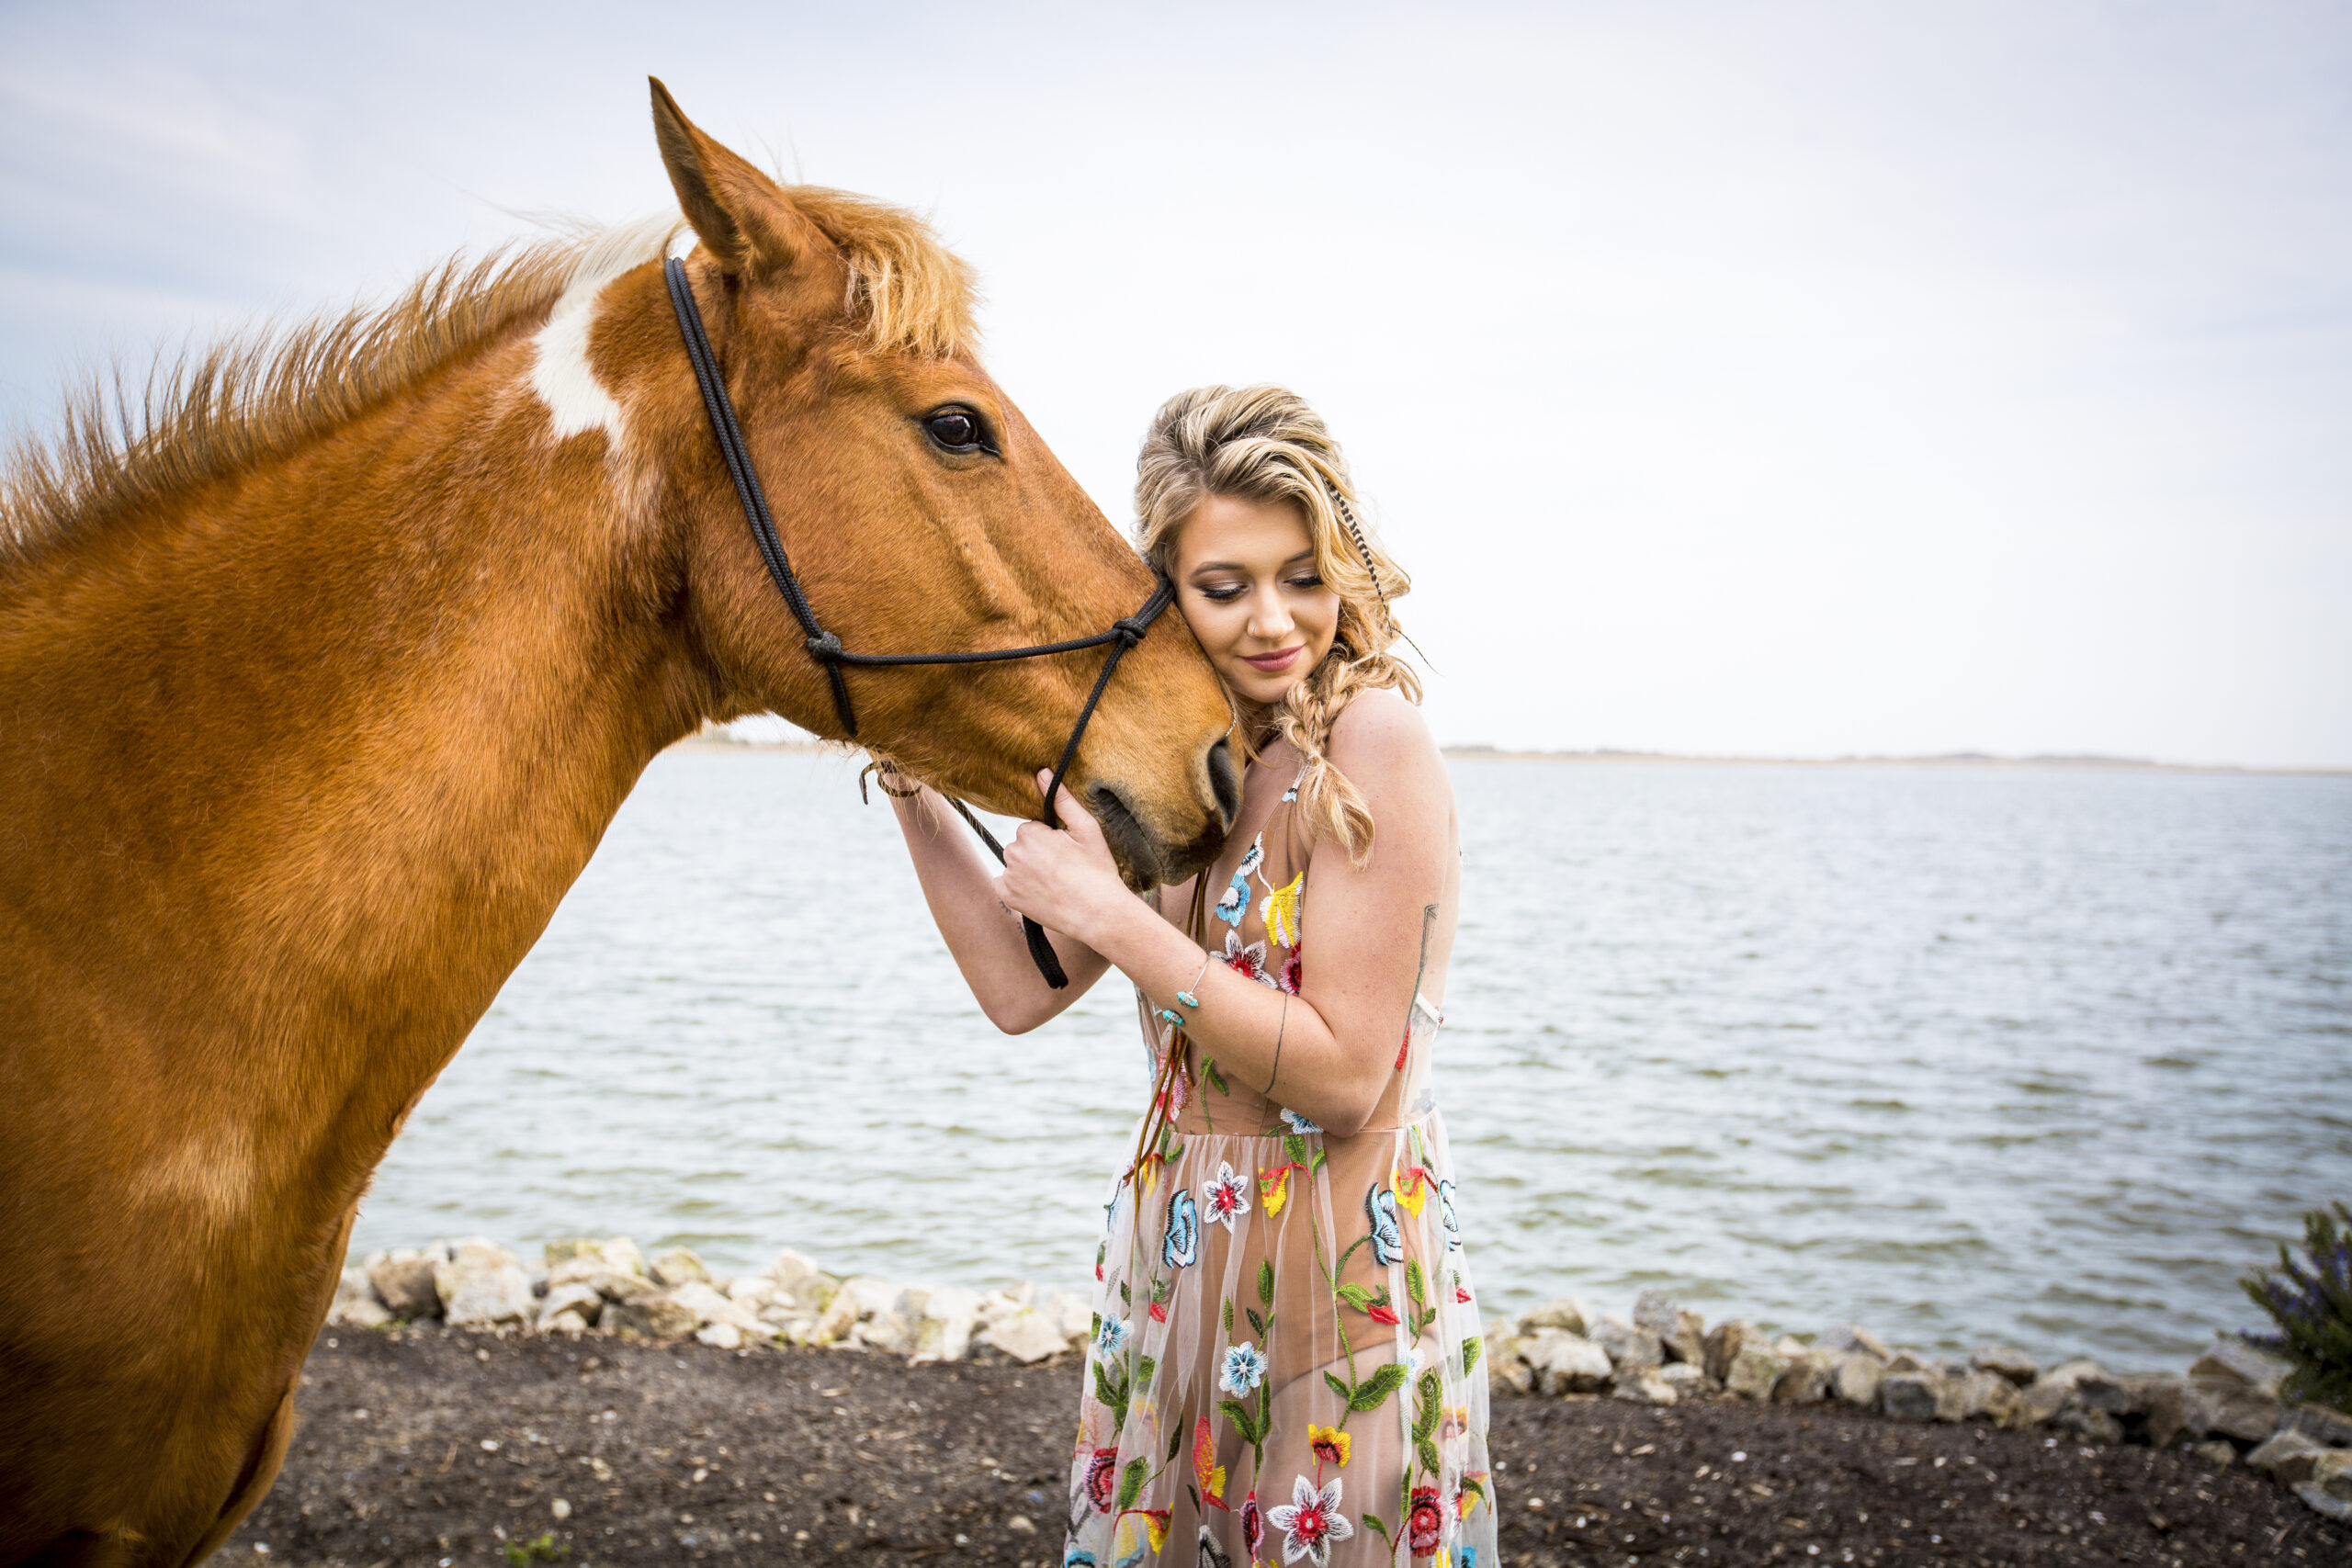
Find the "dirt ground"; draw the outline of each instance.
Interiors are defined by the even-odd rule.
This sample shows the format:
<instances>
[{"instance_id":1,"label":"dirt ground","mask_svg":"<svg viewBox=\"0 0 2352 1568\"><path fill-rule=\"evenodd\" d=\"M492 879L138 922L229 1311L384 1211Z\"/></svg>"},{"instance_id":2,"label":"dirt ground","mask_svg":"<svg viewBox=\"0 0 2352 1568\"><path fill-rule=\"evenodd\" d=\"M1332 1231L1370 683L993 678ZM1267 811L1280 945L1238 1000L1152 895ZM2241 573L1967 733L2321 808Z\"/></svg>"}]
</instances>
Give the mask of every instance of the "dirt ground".
<instances>
[{"instance_id":1,"label":"dirt ground","mask_svg":"<svg viewBox=\"0 0 2352 1568\"><path fill-rule=\"evenodd\" d=\"M1078 1364L912 1366L887 1357L820 1350L722 1351L706 1348L412 1330L393 1336L342 1329L322 1337L309 1361L300 1427L273 1494L214 1562L405 1568L560 1562L581 1567L692 1562L1058 1564ZM1505 1564L2352 1564L2352 1537L2256 1474L2143 1448L2085 1448L2038 1433L1903 1424L1847 1411L1714 1403L1662 1409L1614 1402L1497 1398L1492 1424Z\"/></svg>"}]
</instances>

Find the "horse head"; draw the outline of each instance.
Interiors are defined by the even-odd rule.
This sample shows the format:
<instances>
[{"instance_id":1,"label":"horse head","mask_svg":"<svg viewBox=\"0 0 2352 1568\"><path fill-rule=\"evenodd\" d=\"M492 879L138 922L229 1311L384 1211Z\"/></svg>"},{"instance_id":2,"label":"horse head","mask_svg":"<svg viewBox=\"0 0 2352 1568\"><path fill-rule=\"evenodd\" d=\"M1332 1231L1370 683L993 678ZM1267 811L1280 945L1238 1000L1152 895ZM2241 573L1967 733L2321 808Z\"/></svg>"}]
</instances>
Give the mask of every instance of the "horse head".
<instances>
[{"instance_id":1,"label":"horse head","mask_svg":"<svg viewBox=\"0 0 2352 1568\"><path fill-rule=\"evenodd\" d=\"M912 215L845 193L781 186L694 126L658 81L651 85L657 140L695 243L684 269L786 551L824 629L858 653L960 651L1031 646L1104 633L1150 595L1153 578L976 357L968 273ZM1127 877L1138 886L1179 881L1214 854L1238 803L1228 700L1179 616L1165 615L1125 658L1083 736L1067 785L1099 818ZM825 738L849 739L822 666L767 572L675 339L639 347L664 356L661 427L670 525L680 529L693 638L711 664L719 715L771 710ZM1057 761L1105 655L1097 649L995 663L846 670L859 743L941 788L1011 816L1039 815L1035 773ZM630 318L670 324L668 309Z\"/></svg>"}]
</instances>

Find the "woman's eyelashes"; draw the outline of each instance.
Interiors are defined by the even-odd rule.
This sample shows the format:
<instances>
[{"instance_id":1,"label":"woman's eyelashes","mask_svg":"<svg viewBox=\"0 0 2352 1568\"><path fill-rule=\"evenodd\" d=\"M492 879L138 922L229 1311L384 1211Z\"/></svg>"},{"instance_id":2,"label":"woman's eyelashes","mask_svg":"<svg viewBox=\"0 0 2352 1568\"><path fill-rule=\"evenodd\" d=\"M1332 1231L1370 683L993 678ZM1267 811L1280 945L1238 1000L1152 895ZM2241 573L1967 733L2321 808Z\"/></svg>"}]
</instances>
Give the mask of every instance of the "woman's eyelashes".
<instances>
[{"instance_id":1,"label":"woman's eyelashes","mask_svg":"<svg viewBox=\"0 0 2352 1568\"><path fill-rule=\"evenodd\" d=\"M1224 583L1196 584L1196 590L1204 599L1216 604L1230 603L1243 596L1249 590L1248 583ZM1297 592L1311 592L1324 586L1320 574L1309 573L1304 576L1284 580L1283 586Z\"/></svg>"}]
</instances>

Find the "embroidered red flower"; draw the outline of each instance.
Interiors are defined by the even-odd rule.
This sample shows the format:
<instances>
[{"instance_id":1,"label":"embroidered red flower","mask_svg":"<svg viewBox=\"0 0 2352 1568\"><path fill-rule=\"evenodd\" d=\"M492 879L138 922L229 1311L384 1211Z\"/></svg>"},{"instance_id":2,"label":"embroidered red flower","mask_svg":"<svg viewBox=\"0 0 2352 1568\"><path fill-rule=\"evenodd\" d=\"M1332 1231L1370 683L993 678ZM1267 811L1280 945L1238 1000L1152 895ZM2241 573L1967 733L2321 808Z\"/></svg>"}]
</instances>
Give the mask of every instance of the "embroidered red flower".
<instances>
[{"instance_id":1,"label":"embroidered red flower","mask_svg":"<svg viewBox=\"0 0 2352 1568\"><path fill-rule=\"evenodd\" d=\"M1439 1548L1443 1529L1443 1514L1437 1487L1425 1485L1414 1488L1411 1493L1408 1527L1408 1540L1412 1553L1417 1557L1431 1556Z\"/></svg>"},{"instance_id":2,"label":"embroidered red flower","mask_svg":"<svg viewBox=\"0 0 2352 1568\"><path fill-rule=\"evenodd\" d=\"M1468 1303L1472 1302L1473 1298L1470 1292L1457 1283L1454 1289L1455 1301L1459 1303Z\"/></svg>"},{"instance_id":3,"label":"embroidered red flower","mask_svg":"<svg viewBox=\"0 0 2352 1568\"><path fill-rule=\"evenodd\" d=\"M1098 1511L1110 1511L1114 1498L1117 1470L1117 1448L1097 1448L1093 1452L1085 1482L1089 1501Z\"/></svg>"},{"instance_id":4,"label":"embroidered red flower","mask_svg":"<svg viewBox=\"0 0 2352 1568\"><path fill-rule=\"evenodd\" d=\"M1391 1305L1375 1304L1367 1308L1367 1314L1376 1323L1390 1325L1397 1325L1400 1321L1398 1314Z\"/></svg>"},{"instance_id":5,"label":"embroidered red flower","mask_svg":"<svg viewBox=\"0 0 2352 1568\"><path fill-rule=\"evenodd\" d=\"M1258 1557L1265 1538L1265 1523L1254 1488L1247 1494L1240 1514L1245 1546L1253 1562Z\"/></svg>"},{"instance_id":6,"label":"embroidered red flower","mask_svg":"<svg viewBox=\"0 0 2352 1568\"><path fill-rule=\"evenodd\" d=\"M1152 1321L1164 1323L1168 1321L1168 1312L1165 1303L1159 1301L1153 1301L1148 1305L1148 1315ZM1462 1299L1467 1300L1466 1296Z\"/></svg>"}]
</instances>

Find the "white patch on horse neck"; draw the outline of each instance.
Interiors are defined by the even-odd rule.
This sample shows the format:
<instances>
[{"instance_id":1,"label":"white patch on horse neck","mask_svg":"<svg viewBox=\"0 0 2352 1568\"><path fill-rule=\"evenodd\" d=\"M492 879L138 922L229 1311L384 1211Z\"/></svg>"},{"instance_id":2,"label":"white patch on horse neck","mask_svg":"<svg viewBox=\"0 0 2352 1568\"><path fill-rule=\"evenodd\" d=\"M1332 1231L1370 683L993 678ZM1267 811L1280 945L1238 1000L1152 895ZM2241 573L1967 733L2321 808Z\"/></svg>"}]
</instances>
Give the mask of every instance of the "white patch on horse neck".
<instances>
[{"instance_id":1,"label":"white patch on horse neck","mask_svg":"<svg viewBox=\"0 0 2352 1568\"><path fill-rule=\"evenodd\" d=\"M615 454L621 449L627 430L622 408L599 379L588 359L590 336L602 290L615 278L662 254L678 226L676 220L663 220L611 230L583 244L565 288L536 338L531 380L533 389L549 412L552 433L557 440L601 428Z\"/></svg>"}]
</instances>

